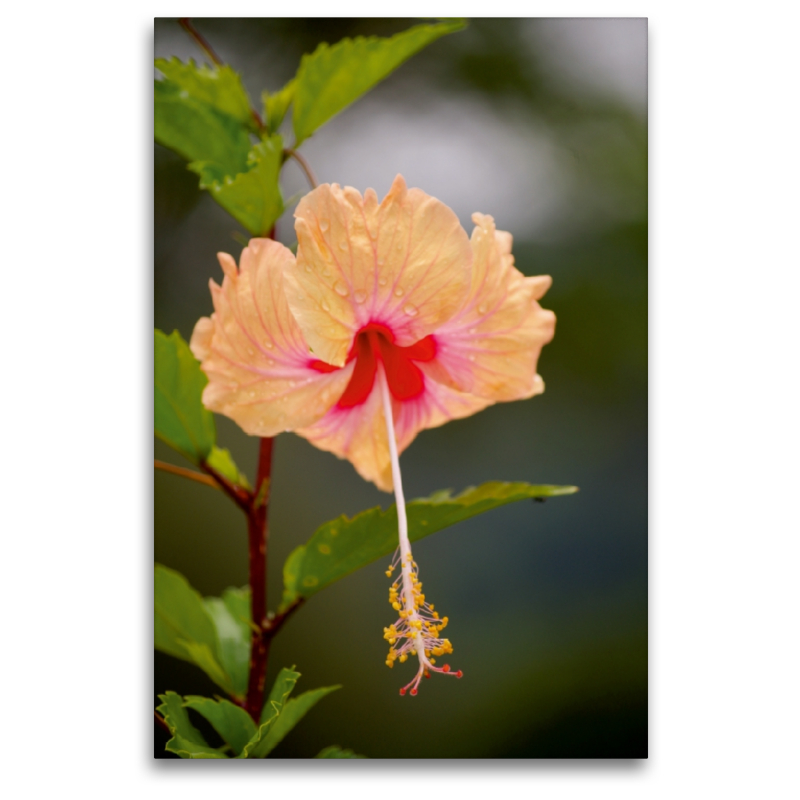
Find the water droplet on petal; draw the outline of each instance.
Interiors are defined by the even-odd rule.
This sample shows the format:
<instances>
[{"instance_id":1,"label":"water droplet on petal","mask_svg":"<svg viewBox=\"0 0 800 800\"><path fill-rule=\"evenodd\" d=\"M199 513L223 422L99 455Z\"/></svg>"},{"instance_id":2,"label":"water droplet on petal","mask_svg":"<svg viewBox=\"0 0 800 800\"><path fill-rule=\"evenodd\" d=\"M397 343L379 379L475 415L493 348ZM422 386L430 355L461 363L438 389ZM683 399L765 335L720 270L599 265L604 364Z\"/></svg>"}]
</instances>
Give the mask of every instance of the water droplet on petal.
<instances>
[{"instance_id":1,"label":"water droplet on petal","mask_svg":"<svg viewBox=\"0 0 800 800\"><path fill-rule=\"evenodd\" d=\"M275 361L271 359L266 359L268 360L266 362L268 366L274 366L275 362Z\"/></svg>"},{"instance_id":2,"label":"water droplet on petal","mask_svg":"<svg viewBox=\"0 0 800 800\"><path fill-rule=\"evenodd\" d=\"M312 272L312 268L309 263L305 265L305 270L307 273L311 273Z\"/></svg>"},{"instance_id":3,"label":"water droplet on petal","mask_svg":"<svg viewBox=\"0 0 800 800\"><path fill-rule=\"evenodd\" d=\"M330 307L327 301L323 301L321 305L323 311L328 312L330 311Z\"/></svg>"},{"instance_id":4,"label":"water droplet on petal","mask_svg":"<svg viewBox=\"0 0 800 800\"><path fill-rule=\"evenodd\" d=\"M291 380L287 382L290 387L294 387L296 384L296 382L294 380Z\"/></svg>"},{"instance_id":5,"label":"water droplet on petal","mask_svg":"<svg viewBox=\"0 0 800 800\"><path fill-rule=\"evenodd\" d=\"M473 335L477 333L477 328L473 328L475 327L468 329L468 333L471 335Z\"/></svg>"},{"instance_id":6,"label":"water droplet on petal","mask_svg":"<svg viewBox=\"0 0 800 800\"><path fill-rule=\"evenodd\" d=\"M396 248L399 252L400 251L403 249L403 245L402 242L398 242L396 246Z\"/></svg>"},{"instance_id":7,"label":"water droplet on petal","mask_svg":"<svg viewBox=\"0 0 800 800\"><path fill-rule=\"evenodd\" d=\"M334 289L339 296L345 297L349 294L348 289L346 285L341 281L337 281L334 286Z\"/></svg>"},{"instance_id":8,"label":"water droplet on petal","mask_svg":"<svg viewBox=\"0 0 800 800\"><path fill-rule=\"evenodd\" d=\"M264 345L267 349L273 349L274 346L272 341L270 340L265 340Z\"/></svg>"},{"instance_id":9,"label":"water droplet on petal","mask_svg":"<svg viewBox=\"0 0 800 800\"><path fill-rule=\"evenodd\" d=\"M468 357L470 361L474 362L476 360L476 356L474 354L470 354Z\"/></svg>"},{"instance_id":10,"label":"water droplet on petal","mask_svg":"<svg viewBox=\"0 0 800 800\"><path fill-rule=\"evenodd\" d=\"M329 224L328 220L324 219L322 219L319 223L320 230L324 232L328 230L329 228Z\"/></svg>"},{"instance_id":11,"label":"water droplet on petal","mask_svg":"<svg viewBox=\"0 0 800 800\"><path fill-rule=\"evenodd\" d=\"M331 272L329 268L327 266L323 271L322 276L323 274L323 277L327 278L331 276Z\"/></svg>"},{"instance_id":12,"label":"water droplet on petal","mask_svg":"<svg viewBox=\"0 0 800 800\"><path fill-rule=\"evenodd\" d=\"M385 258L383 257L379 257L377 260L378 267L379 266L383 266L385 263Z\"/></svg>"},{"instance_id":13,"label":"water droplet on petal","mask_svg":"<svg viewBox=\"0 0 800 800\"><path fill-rule=\"evenodd\" d=\"M250 356L254 356L254 350L251 348L247 348L247 354Z\"/></svg>"},{"instance_id":14,"label":"water droplet on petal","mask_svg":"<svg viewBox=\"0 0 800 800\"><path fill-rule=\"evenodd\" d=\"M488 311L488 307L486 303L481 303L478 307L478 311L480 314L484 314Z\"/></svg>"},{"instance_id":15,"label":"water droplet on petal","mask_svg":"<svg viewBox=\"0 0 800 800\"><path fill-rule=\"evenodd\" d=\"M404 290L402 287L398 286L394 291L395 296L400 297L404 294Z\"/></svg>"},{"instance_id":16,"label":"water droplet on petal","mask_svg":"<svg viewBox=\"0 0 800 800\"><path fill-rule=\"evenodd\" d=\"M388 281L386 277L381 277L379 280L379 285L382 286L386 286Z\"/></svg>"},{"instance_id":17,"label":"water droplet on petal","mask_svg":"<svg viewBox=\"0 0 800 800\"><path fill-rule=\"evenodd\" d=\"M344 239L339 242L339 248L343 251L347 250L348 248L348 243Z\"/></svg>"},{"instance_id":18,"label":"water droplet on petal","mask_svg":"<svg viewBox=\"0 0 800 800\"><path fill-rule=\"evenodd\" d=\"M365 302L367 295L366 291L359 289L354 293L354 297L357 303L361 304Z\"/></svg>"},{"instance_id":19,"label":"water droplet on petal","mask_svg":"<svg viewBox=\"0 0 800 800\"><path fill-rule=\"evenodd\" d=\"M404 307L403 311L407 315L413 317L418 314L418 310L414 305L409 304Z\"/></svg>"}]
</instances>

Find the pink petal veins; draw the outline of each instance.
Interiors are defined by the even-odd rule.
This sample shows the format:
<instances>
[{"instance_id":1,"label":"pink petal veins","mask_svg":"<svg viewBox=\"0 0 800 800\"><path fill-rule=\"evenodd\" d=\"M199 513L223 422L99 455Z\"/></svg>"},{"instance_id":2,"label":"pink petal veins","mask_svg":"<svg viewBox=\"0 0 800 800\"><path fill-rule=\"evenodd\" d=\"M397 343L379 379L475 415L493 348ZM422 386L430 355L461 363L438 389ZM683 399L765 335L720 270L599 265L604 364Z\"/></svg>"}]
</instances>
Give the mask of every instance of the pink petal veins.
<instances>
[{"instance_id":1,"label":"pink petal veins","mask_svg":"<svg viewBox=\"0 0 800 800\"><path fill-rule=\"evenodd\" d=\"M496 231L492 217L475 213L473 220L477 225L471 239L474 254L473 269L469 294L463 307L436 331L437 360L450 378L452 386L492 401L505 401L525 398L542 392L545 386L536 371L540 349L554 337L555 317L552 311L542 309L537 300L542 297L552 283L549 276L525 277L516 269L510 252L511 238L509 234Z\"/></svg>"},{"instance_id":2,"label":"pink petal veins","mask_svg":"<svg viewBox=\"0 0 800 800\"><path fill-rule=\"evenodd\" d=\"M389 326L399 346L410 346L431 333L461 307L469 282L472 254L469 242L454 213L446 205L417 189L408 190L402 176L398 176L380 206L374 192L368 189L363 198L354 188L335 185L321 185L302 200L295 211L299 258L287 276L287 295L290 306L312 349L324 361L339 366L344 364L358 330L372 322Z\"/></svg>"},{"instance_id":3,"label":"pink petal veins","mask_svg":"<svg viewBox=\"0 0 800 800\"><path fill-rule=\"evenodd\" d=\"M190 345L210 381L203 392L203 404L211 410L231 417L248 435L273 436L280 432L311 424L323 416L342 394L350 378L352 366L326 374L311 368L312 356L301 332L288 307L283 288L283 272L295 259L290 251L276 241L254 238L242 252L239 270L230 255L220 253L219 258L225 274L221 287L210 281L215 311L210 318L202 318L196 325Z\"/></svg>"}]
</instances>

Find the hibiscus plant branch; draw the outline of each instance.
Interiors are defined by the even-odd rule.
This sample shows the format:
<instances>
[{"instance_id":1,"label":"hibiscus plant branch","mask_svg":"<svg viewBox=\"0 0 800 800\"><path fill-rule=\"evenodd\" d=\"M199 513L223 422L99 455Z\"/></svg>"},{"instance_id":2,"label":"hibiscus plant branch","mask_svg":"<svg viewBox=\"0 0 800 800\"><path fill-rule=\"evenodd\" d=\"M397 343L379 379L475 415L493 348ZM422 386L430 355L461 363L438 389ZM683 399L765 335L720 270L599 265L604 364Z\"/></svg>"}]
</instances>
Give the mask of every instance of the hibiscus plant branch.
<instances>
[{"instance_id":1,"label":"hibiscus plant branch","mask_svg":"<svg viewBox=\"0 0 800 800\"><path fill-rule=\"evenodd\" d=\"M263 704L264 690L271 636L264 635L272 626L276 618L269 620L267 612L268 516L272 458L274 438L260 438L259 454L255 494L251 496L247 513L248 522L249 583L251 594L251 617L254 627L251 637L251 652L245 709L258 724Z\"/></svg>"},{"instance_id":2,"label":"hibiscus plant branch","mask_svg":"<svg viewBox=\"0 0 800 800\"><path fill-rule=\"evenodd\" d=\"M301 597L295 600L281 612L273 615L270 611L268 615L268 619L263 631L263 634L266 639L270 639L274 637L289 617L303 604L305 599Z\"/></svg>"},{"instance_id":3,"label":"hibiscus plant branch","mask_svg":"<svg viewBox=\"0 0 800 800\"><path fill-rule=\"evenodd\" d=\"M209 43L192 24L189 18L179 18L179 24L195 41L206 54L215 66L220 67L224 66L224 62L219 58Z\"/></svg>"},{"instance_id":4,"label":"hibiscus plant branch","mask_svg":"<svg viewBox=\"0 0 800 800\"><path fill-rule=\"evenodd\" d=\"M284 156L293 158L297 161L310 185L311 189L317 188L318 183L314 174L307 160L299 153L295 150L287 147L284 151Z\"/></svg>"},{"instance_id":5,"label":"hibiscus plant branch","mask_svg":"<svg viewBox=\"0 0 800 800\"><path fill-rule=\"evenodd\" d=\"M154 467L163 471L193 480L216 489L221 489L220 485L211 475L204 475L193 470L181 467L154 458Z\"/></svg>"},{"instance_id":6,"label":"hibiscus plant branch","mask_svg":"<svg viewBox=\"0 0 800 800\"><path fill-rule=\"evenodd\" d=\"M198 45L204 52L216 67L220 68L224 66L224 62L220 59L210 44L200 32L194 27L189 18L179 18L178 23ZM265 133L265 127L262 119L256 110L251 108L251 114L259 133Z\"/></svg>"},{"instance_id":7,"label":"hibiscus plant branch","mask_svg":"<svg viewBox=\"0 0 800 800\"><path fill-rule=\"evenodd\" d=\"M208 473L222 491L230 497L244 512L249 515L251 506L253 501L253 493L241 486L235 485L222 475L205 461L201 461L200 466L204 472Z\"/></svg>"},{"instance_id":8,"label":"hibiscus plant branch","mask_svg":"<svg viewBox=\"0 0 800 800\"><path fill-rule=\"evenodd\" d=\"M270 643L285 622L304 602L300 597L278 613L267 612L267 579L269 530L268 525L268 511L270 496L272 458L274 438L269 437L260 439L255 491L251 491L232 483L204 461L199 465L216 483L246 514L248 531L248 579L251 595L251 609L252 631L247 694L243 706L257 723L262 709Z\"/></svg>"},{"instance_id":9,"label":"hibiscus plant branch","mask_svg":"<svg viewBox=\"0 0 800 800\"><path fill-rule=\"evenodd\" d=\"M166 732L171 735L170 727L167 724L165 719L159 714L157 710L154 709L155 722Z\"/></svg>"}]
</instances>

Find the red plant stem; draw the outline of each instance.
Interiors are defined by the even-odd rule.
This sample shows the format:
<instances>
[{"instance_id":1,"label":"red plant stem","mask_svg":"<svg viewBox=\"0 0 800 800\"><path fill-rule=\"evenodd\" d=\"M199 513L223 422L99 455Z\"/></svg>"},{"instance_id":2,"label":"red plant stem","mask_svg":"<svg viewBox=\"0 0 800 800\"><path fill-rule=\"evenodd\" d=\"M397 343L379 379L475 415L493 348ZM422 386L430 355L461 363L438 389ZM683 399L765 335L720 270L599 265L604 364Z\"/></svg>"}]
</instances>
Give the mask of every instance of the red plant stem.
<instances>
[{"instance_id":1,"label":"red plant stem","mask_svg":"<svg viewBox=\"0 0 800 800\"><path fill-rule=\"evenodd\" d=\"M154 458L154 467L169 473L181 476L209 486L216 489L221 488L215 479L207 475L203 475L195 471L180 467Z\"/></svg>"},{"instance_id":2,"label":"red plant stem","mask_svg":"<svg viewBox=\"0 0 800 800\"><path fill-rule=\"evenodd\" d=\"M184 30L193 38L214 64L218 67L223 66L223 63L217 55L209 43L192 24L189 18L179 18L179 23Z\"/></svg>"},{"instance_id":3,"label":"red plant stem","mask_svg":"<svg viewBox=\"0 0 800 800\"><path fill-rule=\"evenodd\" d=\"M265 636L265 630L269 624L267 616L267 563L269 486L274 438L261 438L255 493L248 512L249 583L251 592L251 607L252 621L259 630L253 630L251 641L251 652L246 709L253 719L258 722L262 709L270 637Z\"/></svg>"},{"instance_id":4,"label":"red plant stem","mask_svg":"<svg viewBox=\"0 0 800 800\"><path fill-rule=\"evenodd\" d=\"M165 720L158 712L159 711L154 710L155 722L167 733L171 735L170 729Z\"/></svg>"}]
</instances>

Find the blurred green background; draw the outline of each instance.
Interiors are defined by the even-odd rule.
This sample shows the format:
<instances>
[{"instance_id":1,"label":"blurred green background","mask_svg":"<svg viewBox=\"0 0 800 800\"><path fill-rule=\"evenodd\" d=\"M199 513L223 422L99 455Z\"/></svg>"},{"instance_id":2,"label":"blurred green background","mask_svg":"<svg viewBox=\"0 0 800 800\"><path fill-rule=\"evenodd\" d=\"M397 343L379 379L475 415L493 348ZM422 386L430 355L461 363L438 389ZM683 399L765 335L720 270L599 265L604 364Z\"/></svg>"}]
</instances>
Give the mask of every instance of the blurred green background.
<instances>
[{"instance_id":1,"label":"blurred green background","mask_svg":"<svg viewBox=\"0 0 800 800\"><path fill-rule=\"evenodd\" d=\"M527 275L550 273L555 282L541 304L557 313L556 339L544 349L539 366L547 392L529 401L497 405L471 418L422 433L401 458L407 498L497 480L579 485L578 495L504 507L446 530L414 546L427 596L450 618L451 664L465 673L461 681L434 676L414 699L397 691L414 673L408 664L387 670L382 628L392 621L383 562L365 568L309 600L273 643L268 684L280 667L295 664L303 675L297 691L338 683L345 687L321 702L274 752L274 757L309 757L333 743L374 758L645 757L647 748L647 22L642 19L484 19L431 45L301 147L320 180L386 193L396 173L454 208L469 233L471 212L490 213L513 237L517 267ZM179 157L155 145L155 326L190 337L195 321L212 310L207 280L222 281L216 251L239 255L245 231L204 193ZM182 572L202 594L217 595L227 586L247 583L246 534L243 515L220 493L159 471L155 474L155 560ZM276 441L271 509L270 606L279 602L282 562L324 521L393 500L359 478L351 466L287 433ZM277 90L293 75L303 53L348 35L393 35L414 21L382 19L199 19L194 21L224 61L240 71L255 103L263 89ZM154 690L213 695L217 688L196 668L156 652ZM155 20L155 57L204 58L174 19ZM258 443L218 416L218 439L253 479ZM284 170L284 197L307 191L302 175L291 161ZM278 222L278 239L294 243L291 211ZM156 441L156 457L183 464L180 457ZM155 755L163 758L166 736L156 728Z\"/></svg>"}]
</instances>

